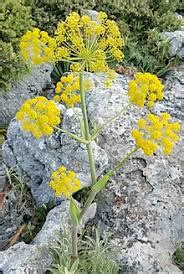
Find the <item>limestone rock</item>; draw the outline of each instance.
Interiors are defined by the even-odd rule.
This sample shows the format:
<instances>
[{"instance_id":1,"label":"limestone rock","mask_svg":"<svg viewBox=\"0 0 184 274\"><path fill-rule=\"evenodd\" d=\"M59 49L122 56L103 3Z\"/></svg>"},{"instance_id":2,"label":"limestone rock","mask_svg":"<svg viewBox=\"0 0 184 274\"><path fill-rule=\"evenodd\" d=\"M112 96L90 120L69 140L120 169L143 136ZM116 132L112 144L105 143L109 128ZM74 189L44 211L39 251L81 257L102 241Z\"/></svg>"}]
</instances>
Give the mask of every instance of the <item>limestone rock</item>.
<instances>
[{"instance_id":1,"label":"limestone rock","mask_svg":"<svg viewBox=\"0 0 184 274\"><path fill-rule=\"evenodd\" d=\"M37 95L39 95L42 90L46 88L49 83L51 82L50 75L52 68L53 67L47 64L45 64L32 70L31 74L28 76L26 76L24 80L20 81L15 84L14 85L10 91L6 92L0 92L0 128L6 127L9 123L11 119L15 116L15 114L24 101Z\"/></svg>"},{"instance_id":2,"label":"limestone rock","mask_svg":"<svg viewBox=\"0 0 184 274\"><path fill-rule=\"evenodd\" d=\"M171 45L171 56L178 56L182 61L184 58L184 30L177 30L179 31L169 32L164 32L164 36L170 41Z\"/></svg>"}]
</instances>

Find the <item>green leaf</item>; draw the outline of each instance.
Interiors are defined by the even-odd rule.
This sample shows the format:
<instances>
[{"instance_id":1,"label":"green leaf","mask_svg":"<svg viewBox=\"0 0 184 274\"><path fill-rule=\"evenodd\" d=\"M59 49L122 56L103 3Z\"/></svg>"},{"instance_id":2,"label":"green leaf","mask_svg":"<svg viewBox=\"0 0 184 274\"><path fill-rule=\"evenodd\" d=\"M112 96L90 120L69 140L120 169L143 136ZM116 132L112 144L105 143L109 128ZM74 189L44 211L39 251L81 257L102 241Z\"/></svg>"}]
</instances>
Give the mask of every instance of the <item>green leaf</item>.
<instances>
[{"instance_id":1,"label":"green leaf","mask_svg":"<svg viewBox=\"0 0 184 274\"><path fill-rule=\"evenodd\" d=\"M106 174L96 182L92 188L92 192L93 191L97 193L99 192L104 188L105 188L106 185L112 174L110 170L107 174Z\"/></svg>"},{"instance_id":2,"label":"green leaf","mask_svg":"<svg viewBox=\"0 0 184 274\"><path fill-rule=\"evenodd\" d=\"M74 225L78 225L79 224L80 214L81 209L80 211L80 209L73 198L71 196L70 203L70 208L69 210L72 222Z\"/></svg>"},{"instance_id":3,"label":"green leaf","mask_svg":"<svg viewBox=\"0 0 184 274\"><path fill-rule=\"evenodd\" d=\"M73 264L70 270L70 272L75 273L77 271L79 263L79 259L77 259Z\"/></svg>"}]
</instances>

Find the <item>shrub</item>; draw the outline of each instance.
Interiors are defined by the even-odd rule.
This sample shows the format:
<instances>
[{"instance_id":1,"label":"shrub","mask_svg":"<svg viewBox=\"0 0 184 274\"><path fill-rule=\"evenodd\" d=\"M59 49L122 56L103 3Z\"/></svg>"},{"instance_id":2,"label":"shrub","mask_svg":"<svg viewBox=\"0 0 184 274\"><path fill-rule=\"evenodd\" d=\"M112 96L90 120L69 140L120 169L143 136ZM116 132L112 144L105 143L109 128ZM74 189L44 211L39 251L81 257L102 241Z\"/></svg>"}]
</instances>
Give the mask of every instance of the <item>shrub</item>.
<instances>
[{"instance_id":1,"label":"shrub","mask_svg":"<svg viewBox=\"0 0 184 274\"><path fill-rule=\"evenodd\" d=\"M53 34L57 26L58 22L63 20L72 10L75 11L80 11L82 7L87 8L91 6L90 1L80 0L41 0L43 1L35 0L25 0L25 4L29 6L30 4L32 11L32 17L35 22L36 22L35 25L39 28L46 31L50 34Z\"/></svg>"},{"instance_id":2,"label":"shrub","mask_svg":"<svg viewBox=\"0 0 184 274\"><path fill-rule=\"evenodd\" d=\"M33 21L32 21L30 12L30 8L24 6L20 0L16 1L17 0L5 0L3 4L1 5L0 10L0 33L1 37L0 48L1 53L0 62L0 72L1 70L0 87L1 89L6 90L10 87L12 82L20 77L26 71L26 67L21 58L19 54L19 48L18 46L19 42L19 38L23 35L25 31L29 29Z\"/></svg>"}]
</instances>

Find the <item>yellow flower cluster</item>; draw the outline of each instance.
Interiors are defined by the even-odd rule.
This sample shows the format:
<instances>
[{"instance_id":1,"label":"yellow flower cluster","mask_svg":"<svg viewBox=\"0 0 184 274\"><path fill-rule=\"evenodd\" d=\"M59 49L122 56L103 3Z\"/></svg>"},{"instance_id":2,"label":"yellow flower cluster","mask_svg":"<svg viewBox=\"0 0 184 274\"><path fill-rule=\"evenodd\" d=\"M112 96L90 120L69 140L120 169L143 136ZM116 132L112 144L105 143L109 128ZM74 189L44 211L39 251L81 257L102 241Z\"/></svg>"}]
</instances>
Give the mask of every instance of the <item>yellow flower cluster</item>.
<instances>
[{"instance_id":1,"label":"yellow flower cluster","mask_svg":"<svg viewBox=\"0 0 184 274\"><path fill-rule=\"evenodd\" d=\"M51 180L49 184L49 185L53 190L55 193L56 197L61 197L59 196L63 195L66 197L70 197L72 194L73 193L78 191L81 187L81 182L77 179L76 174L74 171L67 170L64 166L60 166L57 170L52 173Z\"/></svg>"},{"instance_id":2,"label":"yellow flower cluster","mask_svg":"<svg viewBox=\"0 0 184 274\"><path fill-rule=\"evenodd\" d=\"M71 12L66 18L66 20L59 23L56 30L54 38L49 37L48 34L37 29L28 32L22 37L20 46L23 55L26 60L30 59L36 64L47 61L55 62L63 60L71 63L70 68L72 71L77 72L84 70L94 72L106 72L108 69L108 63L115 60L120 62L124 56L121 50L124 44L124 43L117 25L114 21L107 19L107 15L103 12L99 12L97 20L92 20L89 16L85 15L81 16L75 12Z\"/></svg>"},{"instance_id":3,"label":"yellow flower cluster","mask_svg":"<svg viewBox=\"0 0 184 274\"><path fill-rule=\"evenodd\" d=\"M30 61L34 64L40 64L44 62L53 62L55 61L56 41L54 38L49 37L48 33L44 31L41 31L37 28L35 28L31 31L27 31L25 35L21 38L20 47L21 52L23 57L25 61Z\"/></svg>"},{"instance_id":4,"label":"yellow flower cluster","mask_svg":"<svg viewBox=\"0 0 184 274\"><path fill-rule=\"evenodd\" d=\"M54 97L54 99L56 102L63 101L68 107L72 107L76 104L80 102L80 98L79 89L80 89L79 76L72 74L70 74L66 76L62 76L59 82L57 83L56 88L55 90L56 94ZM85 91L88 91L92 89L93 87L92 81L88 80L90 79L85 79L83 82L83 87Z\"/></svg>"},{"instance_id":5,"label":"yellow flower cluster","mask_svg":"<svg viewBox=\"0 0 184 274\"><path fill-rule=\"evenodd\" d=\"M131 80L129 83L128 95L131 103L135 104L139 107L143 107L145 105L148 107L153 107L157 99L158 100L162 100L163 98L163 87L164 87L160 81L156 76L149 73L142 73L138 72L135 76L135 80Z\"/></svg>"},{"instance_id":6,"label":"yellow flower cluster","mask_svg":"<svg viewBox=\"0 0 184 274\"><path fill-rule=\"evenodd\" d=\"M151 114L147 114L146 119L141 119L138 121L138 125L139 129L135 129L132 131L132 135L135 139L137 147L142 149L146 155L150 156L160 147L162 147L164 154L170 154L173 148L175 143L179 140L178 133L180 130L180 124L177 122L170 123L169 121L171 118L169 114L168 113L164 113L159 116Z\"/></svg>"},{"instance_id":7,"label":"yellow flower cluster","mask_svg":"<svg viewBox=\"0 0 184 274\"><path fill-rule=\"evenodd\" d=\"M53 132L53 128L54 126L59 124L60 122L60 111L56 106L54 102L55 101L48 100L47 98L40 96L37 97L33 99L29 99L25 102L23 104L19 110L16 115L16 120L21 121L23 130L27 131L32 133L35 138L39 138L45 135L51 135Z\"/></svg>"}]
</instances>

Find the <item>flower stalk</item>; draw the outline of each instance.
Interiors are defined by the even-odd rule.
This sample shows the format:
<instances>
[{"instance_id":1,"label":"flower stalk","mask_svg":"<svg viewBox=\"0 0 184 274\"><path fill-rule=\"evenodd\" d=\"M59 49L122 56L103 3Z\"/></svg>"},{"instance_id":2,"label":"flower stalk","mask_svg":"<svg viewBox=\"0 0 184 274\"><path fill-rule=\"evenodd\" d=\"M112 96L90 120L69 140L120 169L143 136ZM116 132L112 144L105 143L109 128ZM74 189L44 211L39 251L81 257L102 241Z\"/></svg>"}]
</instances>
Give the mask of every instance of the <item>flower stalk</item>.
<instances>
[{"instance_id":1,"label":"flower stalk","mask_svg":"<svg viewBox=\"0 0 184 274\"><path fill-rule=\"evenodd\" d=\"M89 142L86 146L88 155L90 168L92 184L95 184L96 182L96 174L94 158L90 141L90 135L88 119L87 111L86 107L86 103L85 92L83 88L83 72L80 72L80 90L81 104L83 117L84 127L84 133L85 141Z\"/></svg>"}]
</instances>

